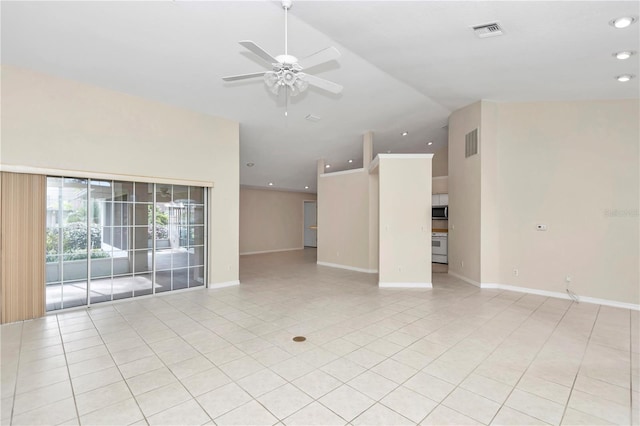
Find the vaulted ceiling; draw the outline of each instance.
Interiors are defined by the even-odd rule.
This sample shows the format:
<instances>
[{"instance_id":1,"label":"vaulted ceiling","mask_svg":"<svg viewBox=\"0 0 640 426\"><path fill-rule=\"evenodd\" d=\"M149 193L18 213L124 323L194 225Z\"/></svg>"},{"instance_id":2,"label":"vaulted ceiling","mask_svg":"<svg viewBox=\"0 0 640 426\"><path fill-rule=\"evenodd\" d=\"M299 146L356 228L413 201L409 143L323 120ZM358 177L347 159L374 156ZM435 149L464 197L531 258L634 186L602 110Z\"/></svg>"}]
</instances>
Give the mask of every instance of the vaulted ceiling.
<instances>
[{"instance_id":1,"label":"vaulted ceiling","mask_svg":"<svg viewBox=\"0 0 640 426\"><path fill-rule=\"evenodd\" d=\"M148 2L2 2L2 62L147 98L208 114L230 118L240 122L241 184L262 187L272 181L278 189L315 191L316 160L322 158L336 171L360 165L362 133L371 130L375 133L374 152L434 152L448 143L446 126L449 113L481 98L496 101L532 101L639 98L638 77L626 83L616 82L615 75L639 73L639 54L620 62L612 54L623 49L638 52L640 36L638 22L625 29L616 29L608 23L619 16L640 16L640 2L630 1L295 1L289 15L289 52L301 58L332 45L343 54L338 60L314 68L312 73L345 86L340 96L312 88L289 100L286 118L284 97L271 94L260 78L232 83L221 81L222 76L266 70L268 65L238 44L238 40L253 40L274 56L284 52L284 12L277 1ZM479 39L470 27L498 21L504 35ZM304 119L309 113L321 118L316 123Z\"/></svg>"}]
</instances>

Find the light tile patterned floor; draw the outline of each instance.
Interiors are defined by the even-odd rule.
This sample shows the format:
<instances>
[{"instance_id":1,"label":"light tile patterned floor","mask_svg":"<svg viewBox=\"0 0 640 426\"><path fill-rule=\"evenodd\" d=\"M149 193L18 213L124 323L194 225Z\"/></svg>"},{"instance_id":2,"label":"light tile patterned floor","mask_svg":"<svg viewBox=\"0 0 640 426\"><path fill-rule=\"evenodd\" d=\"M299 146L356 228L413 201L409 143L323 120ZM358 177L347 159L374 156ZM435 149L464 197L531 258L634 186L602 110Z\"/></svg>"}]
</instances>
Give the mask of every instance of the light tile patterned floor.
<instances>
[{"instance_id":1,"label":"light tile patterned floor","mask_svg":"<svg viewBox=\"0 0 640 426\"><path fill-rule=\"evenodd\" d=\"M639 312L497 290L481 290L444 274L435 274L433 290L378 289L374 275L316 266L314 249L301 251L241 257L241 286L217 290L203 289L59 313L41 319L2 326L1 424L29 425L42 424L261 425L568 424L638 424L640 376ZM290 340L297 335L307 336L307 342L295 343Z\"/></svg>"}]
</instances>

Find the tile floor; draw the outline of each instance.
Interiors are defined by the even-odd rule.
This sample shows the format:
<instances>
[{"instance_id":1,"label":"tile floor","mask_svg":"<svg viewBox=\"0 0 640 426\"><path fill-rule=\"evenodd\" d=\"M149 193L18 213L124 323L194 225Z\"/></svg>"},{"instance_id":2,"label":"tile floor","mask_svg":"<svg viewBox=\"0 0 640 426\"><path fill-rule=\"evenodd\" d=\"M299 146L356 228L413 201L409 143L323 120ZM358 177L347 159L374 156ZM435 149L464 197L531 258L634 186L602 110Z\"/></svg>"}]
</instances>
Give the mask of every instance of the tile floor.
<instances>
[{"instance_id":1,"label":"tile floor","mask_svg":"<svg viewBox=\"0 0 640 426\"><path fill-rule=\"evenodd\" d=\"M315 249L293 252L241 257L241 286L216 290L201 289L60 313L36 320L2 326L1 424L222 425L284 425L589 424L638 424L640 375L639 312L503 291L478 289L444 274L435 274L433 290L378 289L375 276L315 266ZM290 339L297 335L307 336L307 342L295 343Z\"/></svg>"}]
</instances>

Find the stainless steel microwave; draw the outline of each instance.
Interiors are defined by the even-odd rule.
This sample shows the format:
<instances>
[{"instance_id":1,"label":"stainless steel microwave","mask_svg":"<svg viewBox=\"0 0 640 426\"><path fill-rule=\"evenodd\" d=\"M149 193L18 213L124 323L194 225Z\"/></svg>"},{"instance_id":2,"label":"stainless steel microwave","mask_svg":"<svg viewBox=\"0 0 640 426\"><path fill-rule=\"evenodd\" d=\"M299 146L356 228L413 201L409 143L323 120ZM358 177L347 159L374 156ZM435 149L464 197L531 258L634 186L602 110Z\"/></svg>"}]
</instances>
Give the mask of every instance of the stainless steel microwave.
<instances>
[{"instance_id":1,"label":"stainless steel microwave","mask_svg":"<svg viewBox=\"0 0 640 426\"><path fill-rule=\"evenodd\" d=\"M448 206L438 206L436 207L432 207L432 219L443 220L449 219L448 218Z\"/></svg>"}]
</instances>

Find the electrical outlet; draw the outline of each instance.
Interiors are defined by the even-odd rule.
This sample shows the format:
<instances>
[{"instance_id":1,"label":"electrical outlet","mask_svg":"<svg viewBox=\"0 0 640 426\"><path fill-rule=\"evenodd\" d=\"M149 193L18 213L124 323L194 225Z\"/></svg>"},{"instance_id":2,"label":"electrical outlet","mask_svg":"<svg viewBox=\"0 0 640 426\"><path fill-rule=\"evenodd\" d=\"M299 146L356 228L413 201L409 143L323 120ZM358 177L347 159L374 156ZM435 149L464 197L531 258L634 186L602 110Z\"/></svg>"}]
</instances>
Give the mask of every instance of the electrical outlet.
<instances>
[{"instance_id":1,"label":"electrical outlet","mask_svg":"<svg viewBox=\"0 0 640 426\"><path fill-rule=\"evenodd\" d=\"M519 276L519 269L515 268L513 270L513 275L515 276Z\"/></svg>"},{"instance_id":2,"label":"electrical outlet","mask_svg":"<svg viewBox=\"0 0 640 426\"><path fill-rule=\"evenodd\" d=\"M536 227L537 230L540 231L547 231L547 225L545 224L537 224Z\"/></svg>"}]
</instances>

